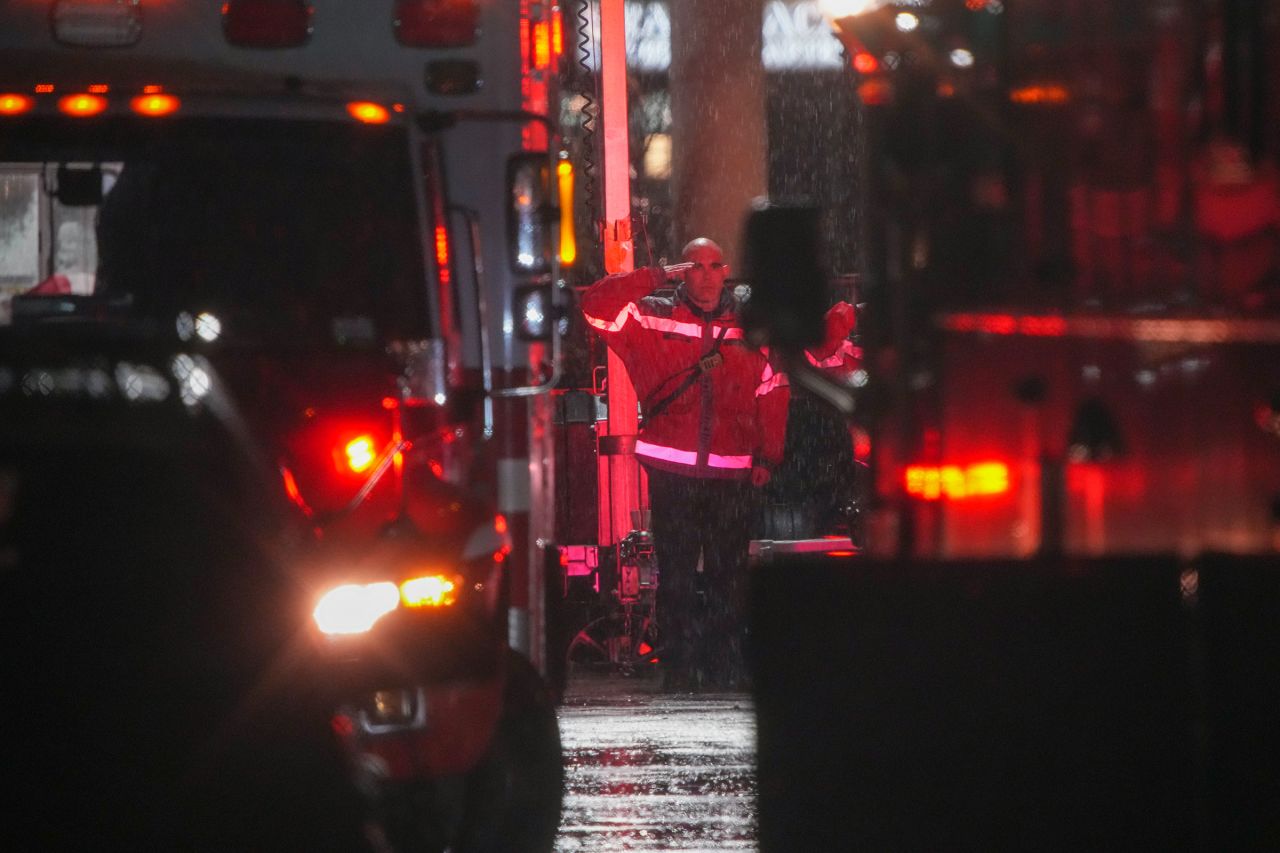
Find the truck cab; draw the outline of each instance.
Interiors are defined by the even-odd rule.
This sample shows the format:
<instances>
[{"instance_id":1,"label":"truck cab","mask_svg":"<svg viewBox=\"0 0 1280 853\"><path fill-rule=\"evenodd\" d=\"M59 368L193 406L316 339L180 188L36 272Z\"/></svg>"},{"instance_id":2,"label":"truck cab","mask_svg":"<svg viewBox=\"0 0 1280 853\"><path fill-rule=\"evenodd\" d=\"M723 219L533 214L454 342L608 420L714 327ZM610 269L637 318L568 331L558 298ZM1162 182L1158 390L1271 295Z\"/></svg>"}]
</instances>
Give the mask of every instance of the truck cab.
<instances>
[{"instance_id":1,"label":"truck cab","mask_svg":"<svg viewBox=\"0 0 1280 853\"><path fill-rule=\"evenodd\" d=\"M0 89L0 513L4 639L32 653L5 663L6 723L41 719L46 736L5 746L5 764L40 782L22 802L14 835L37 844L78 844L89 838L175 848L548 850L558 823L561 769L554 701L511 612L528 612L528 503L505 512L495 477L485 479L487 439L529 440L526 356L501 329L516 285L538 286L552 271L540 218L510 202L513 186L533 205L549 173L549 122L521 102L520 22L531 10L480 10L477 4L383 3L354 12L340 3L230 2L220 10L59 1L5 10L7 67ZM520 406L495 411L489 391L513 385ZM483 64L494 76L482 100L473 72Z\"/></svg>"}]
</instances>

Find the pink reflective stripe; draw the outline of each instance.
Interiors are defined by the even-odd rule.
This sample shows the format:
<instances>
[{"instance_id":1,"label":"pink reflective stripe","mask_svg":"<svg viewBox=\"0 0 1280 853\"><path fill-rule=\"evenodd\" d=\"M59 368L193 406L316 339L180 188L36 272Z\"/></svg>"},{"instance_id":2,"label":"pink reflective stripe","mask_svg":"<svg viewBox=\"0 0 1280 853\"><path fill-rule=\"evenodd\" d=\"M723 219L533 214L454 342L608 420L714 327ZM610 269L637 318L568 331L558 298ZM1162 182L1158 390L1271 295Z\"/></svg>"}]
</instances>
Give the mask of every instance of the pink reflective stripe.
<instances>
[{"instance_id":1,"label":"pink reflective stripe","mask_svg":"<svg viewBox=\"0 0 1280 853\"><path fill-rule=\"evenodd\" d=\"M755 392L755 396L759 397L767 394L776 388L782 386L787 386L789 383L785 373L775 372L770 363L767 360L761 374L761 381Z\"/></svg>"},{"instance_id":2,"label":"pink reflective stripe","mask_svg":"<svg viewBox=\"0 0 1280 853\"><path fill-rule=\"evenodd\" d=\"M597 318L584 312L584 317L589 324L604 331L611 332L619 331L626 323L628 315L635 316L638 320L640 316L636 303L629 303L623 307L612 321Z\"/></svg>"},{"instance_id":3,"label":"pink reflective stripe","mask_svg":"<svg viewBox=\"0 0 1280 853\"><path fill-rule=\"evenodd\" d=\"M635 454L652 458L691 466L695 466L697 462L697 453L658 445L637 439L635 447ZM708 454L708 465L712 467L733 469L740 468L749 468L753 466L753 457L749 455L741 456L724 456L716 454Z\"/></svg>"},{"instance_id":4,"label":"pink reflective stripe","mask_svg":"<svg viewBox=\"0 0 1280 853\"><path fill-rule=\"evenodd\" d=\"M627 321L628 316L634 317L643 328L683 335L695 339L702 339L704 327L696 323L681 322L667 318L657 317L641 313L637 305L633 302L626 305L612 321L594 317L584 312L584 316L589 324L606 332L615 332L621 330ZM723 334L723 340L742 339L744 334L742 328L728 327ZM717 337L721 333L716 331Z\"/></svg>"},{"instance_id":5,"label":"pink reflective stripe","mask_svg":"<svg viewBox=\"0 0 1280 853\"><path fill-rule=\"evenodd\" d=\"M777 387L788 386L789 382L785 373L775 373L760 383L755 392L755 396L759 397L768 394Z\"/></svg>"},{"instance_id":6,"label":"pink reflective stripe","mask_svg":"<svg viewBox=\"0 0 1280 853\"><path fill-rule=\"evenodd\" d=\"M640 323L644 328L680 334L693 338L701 339L703 332L703 326L695 323L687 323L665 318L641 314L637 310L637 317ZM742 339L744 330L735 327L728 327L723 333L723 340ZM721 336L720 327L716 327L715 336Z\"/></svg>"}]
</instances>

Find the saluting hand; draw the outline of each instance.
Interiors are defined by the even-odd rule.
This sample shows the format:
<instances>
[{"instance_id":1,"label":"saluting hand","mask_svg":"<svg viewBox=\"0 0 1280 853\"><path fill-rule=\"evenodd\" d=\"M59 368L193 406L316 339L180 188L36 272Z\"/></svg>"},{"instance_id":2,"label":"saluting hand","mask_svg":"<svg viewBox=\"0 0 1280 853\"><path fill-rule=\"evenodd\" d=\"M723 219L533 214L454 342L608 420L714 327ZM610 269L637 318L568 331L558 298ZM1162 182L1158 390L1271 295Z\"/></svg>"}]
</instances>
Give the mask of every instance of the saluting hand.
<instances>
[{"instance_id":1,"label":"saluting hand","mask_svg":"<svg viewBox=\"0 0 1280 853\"><path fill-rule=\"evenodd\" d=\"M683 278L683 273L694 265L690 262L681 262L674 264L666 265L662 267L663 271L667 278Z\"/></svg>"}]
</instances>

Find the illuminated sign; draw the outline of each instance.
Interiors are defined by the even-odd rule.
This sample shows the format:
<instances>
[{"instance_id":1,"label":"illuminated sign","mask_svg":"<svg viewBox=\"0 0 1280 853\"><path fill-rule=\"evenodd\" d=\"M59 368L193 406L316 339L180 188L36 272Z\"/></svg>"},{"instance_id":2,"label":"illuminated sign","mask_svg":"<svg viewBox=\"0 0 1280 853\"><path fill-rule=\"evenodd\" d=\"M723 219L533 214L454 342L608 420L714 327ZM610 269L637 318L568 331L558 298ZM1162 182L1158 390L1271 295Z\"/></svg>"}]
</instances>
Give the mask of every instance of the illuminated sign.
<instances>
[{"instance_id":1,"label":"illuminated sign","mask_svg":"<svg viewBox=\"0 0 1280 853\"><path fill-rule=\"evenodd\" d=\"M837 68L842 66L842 48L823 15L817 0L799 0L795 2L768 0L765 5L762 23L762 63L767 70L774 71ZM671 26L667 3L631 0L625 4L625 19L628 66L637 71L663 72L668 69L671 59ZM594 55L589 62L594 68L597 64Z\"/></svg>"}]
</instances>

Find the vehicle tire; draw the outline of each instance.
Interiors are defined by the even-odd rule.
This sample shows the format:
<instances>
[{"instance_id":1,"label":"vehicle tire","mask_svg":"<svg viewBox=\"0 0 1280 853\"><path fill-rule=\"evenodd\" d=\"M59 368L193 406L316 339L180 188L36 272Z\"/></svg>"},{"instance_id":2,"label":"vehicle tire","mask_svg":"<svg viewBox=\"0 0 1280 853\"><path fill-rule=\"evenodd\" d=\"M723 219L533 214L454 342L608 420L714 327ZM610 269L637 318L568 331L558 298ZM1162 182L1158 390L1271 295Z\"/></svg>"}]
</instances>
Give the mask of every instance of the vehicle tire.
<instances>
[{"instance_id":1,"label":"vehicle tire","mask_svg":"<svg viewBox=\"0 0 1280 853\"><path fill-rule=\"evenodd\" d=\"M564 775L558 719L551 690L525 656L509 651L503 710L490 749L469 780L465 818L458 842L452 849L460 853L551 853L560 821Z\"/></svg>"}]
</instances>

